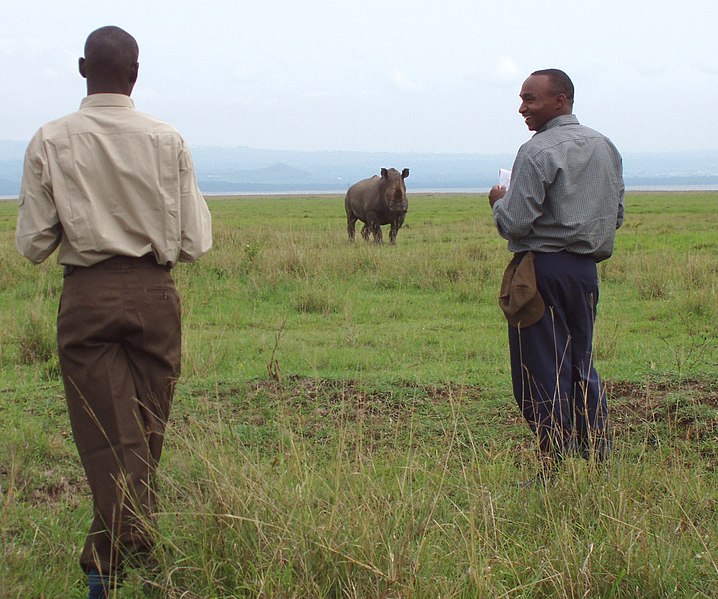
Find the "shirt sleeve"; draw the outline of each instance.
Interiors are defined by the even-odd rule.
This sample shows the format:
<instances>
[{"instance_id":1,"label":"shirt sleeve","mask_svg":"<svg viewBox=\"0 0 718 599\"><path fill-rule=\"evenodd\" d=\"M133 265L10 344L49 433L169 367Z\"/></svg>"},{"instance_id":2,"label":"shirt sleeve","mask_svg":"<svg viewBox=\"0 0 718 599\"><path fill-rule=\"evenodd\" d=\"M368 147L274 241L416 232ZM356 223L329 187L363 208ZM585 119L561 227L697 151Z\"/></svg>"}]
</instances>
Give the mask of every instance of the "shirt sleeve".
<instances>
[{"instance_id":1,"label":"shirt sleeve","mask_svg":"<svg viewBox=\"0 0 718 599\"><path fill-rule=\"evenodd\" d=\"M622 165L622 160L619 155L618 159L619 167L620 184L619 189L619 199L617 215L616 229L620 228L623 223L624 219L624 206L625 186L623 178ZM616 151L617 155L619 153Z\"/></svg>"},{"instance_id":2,"label":"shirt sleeve","mask_svg":"<svg viewBox=\"0 0 718 599\"><path fill-rule=\"evenodd\" d=\"M39 263L45 260L59 245L63 233L54 200L47 165L47 161L39 131L30 143L25 155L16 229L16 246L19 253L32 262Z\"/></svg>"},{"instance_id":3,"label":"shirt sleeve","mask_svg":"<svg viewBox=\"0 0 718 599\"><path fill-rule=\"evenodd\" d=\"M182 262L191 262L196 260L212 248L212 239L211 216L205 200L198 186L192 159L189 150L184 143L180 156L180 183L181 243L179 259Z\"/></svg>"},{"instance_id":4,"label":"shirt sleeve","mask_svg":"<svg viewBox=\"0 0 718 599\"><path fill-rule=\"evenodd\" d=\"M509 188L504 198L494 204L493 215L498 232L504 239L516 241L526 236L531 230L534 223L542 214L545 195L545 185L546 178L537 163L520 151L512 168L512 175Z\"/></svg>"}]
</instances>

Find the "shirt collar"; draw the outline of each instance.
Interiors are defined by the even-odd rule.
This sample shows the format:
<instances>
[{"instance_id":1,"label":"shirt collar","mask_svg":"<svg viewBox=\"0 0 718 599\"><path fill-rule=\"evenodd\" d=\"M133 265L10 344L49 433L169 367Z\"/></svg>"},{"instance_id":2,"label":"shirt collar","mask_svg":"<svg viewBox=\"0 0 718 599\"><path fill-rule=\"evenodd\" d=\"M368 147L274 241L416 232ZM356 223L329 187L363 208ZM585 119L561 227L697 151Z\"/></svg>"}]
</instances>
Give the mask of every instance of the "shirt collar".
<instances>
[{"instance_id":1,"label":"shirt collar","mask_svg":"<svg viewBox=\"0 0 718 599\"><path fill-rule=\"evenodd\" d=\"M577 117L573 114L568 114L555 117L547 123L538 131L535 133L540 133L554 127L573 124L579 124Z\"/></svg>"},{"instance_id":2,"label":"shirt collar","mask_svg":"<svg viewBox=\"0 0 718 599\"><path fill-rule=\"evenodd\" d=\"M87 96L81 101L80 109L94 107L113 107L134 109L134 101L128 96L123 94L109 93L100 93Z\"/></svg>"}]
</instances>

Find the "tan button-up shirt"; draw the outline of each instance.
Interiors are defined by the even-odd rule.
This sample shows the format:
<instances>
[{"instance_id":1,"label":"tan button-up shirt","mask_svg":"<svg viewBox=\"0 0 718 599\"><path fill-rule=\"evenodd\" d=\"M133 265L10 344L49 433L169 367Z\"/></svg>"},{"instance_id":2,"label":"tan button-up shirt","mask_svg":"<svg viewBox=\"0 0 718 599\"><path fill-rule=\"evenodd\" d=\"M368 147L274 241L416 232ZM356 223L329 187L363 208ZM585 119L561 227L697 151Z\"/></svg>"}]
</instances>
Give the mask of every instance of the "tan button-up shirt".
<instances>
[{"instance_id":1,"label":"tan button-up shirt","mask_svg":"<svg viewBox=\"0 0 718 599\"><path fill-rule=\"evenodd\" d=\"M93 94L83 100L79 111L45 125L35 134L26 151L16 234L16 246L21 254L35 263L43 262L59 244L58 262L65 265L88 266L117 255L138 257L153 252L159 264L173 265L178 261L193 261L209 250L212 244L210 212L197 185L190 152L180 134L171 126L135 110L132 98L119 94Z\"/></svg>"}]
</instances>

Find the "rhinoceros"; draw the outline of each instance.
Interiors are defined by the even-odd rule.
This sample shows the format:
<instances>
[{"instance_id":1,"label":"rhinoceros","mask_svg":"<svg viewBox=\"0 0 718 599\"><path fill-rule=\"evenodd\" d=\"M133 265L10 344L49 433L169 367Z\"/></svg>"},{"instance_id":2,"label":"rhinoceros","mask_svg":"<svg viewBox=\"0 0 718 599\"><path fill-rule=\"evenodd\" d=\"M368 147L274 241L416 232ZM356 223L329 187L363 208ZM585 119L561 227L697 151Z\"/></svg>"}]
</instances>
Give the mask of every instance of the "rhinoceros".
<instances>
[{"instance_id":1,"label":"rhinoceros","mask_svg":"<svg viewBox=\"0 0 718 599\"><path fill-rule=\"evenodd\" d=\"M404 222L405 217L408 210L408 203L404 179L409 176L409 169L405 167L400 174L395 168L381 168L381 176L376 175L353 184L348 190L345 199L345 207L347 218L347 228L349 240L353 242L355 235L355 226L357 219L365 223L360 234L367 241L371 232L376 243L381 243L383 239L381 225L391 224L389 238L391 244L395 244L398 231Z\"/></svg>"}]
</instances>

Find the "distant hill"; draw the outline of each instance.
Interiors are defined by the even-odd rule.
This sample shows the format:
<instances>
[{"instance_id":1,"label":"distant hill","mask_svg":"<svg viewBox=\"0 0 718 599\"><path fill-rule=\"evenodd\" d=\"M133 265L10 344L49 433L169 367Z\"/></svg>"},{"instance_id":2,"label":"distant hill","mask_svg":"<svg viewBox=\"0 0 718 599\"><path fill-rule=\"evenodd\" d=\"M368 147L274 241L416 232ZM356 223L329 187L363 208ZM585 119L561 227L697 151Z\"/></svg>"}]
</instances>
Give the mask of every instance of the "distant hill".
<instances>
[{"instance_id":1,"label":"distant hill","mask_svg":"<svg viewBox=\"0 0 718 599\"><path fill-rule=\"evenodd\" d=\"M266 167L247 169L234 169L227 167L221 168L209 166L208 168L200 168L195 157L195 163L198 179L198 183L203 192L211 193L215 192L222 193L228 190L240 189L246 191L261 191L265 189L289 187L301 188L315 184L315 178L312 173L302 169L293 167L285 163L279 162Z\"/></svg>"},{"instance_id":2,"label":"distant hill","mask_svg":"<svg viewBox=\"0 0 718 599\"><path fill-rule=\"evenodd\" d=\"M494 156L490 157L466 154L375 153L365 152L310 152L259 150L244 148L197 147L192 150L201 188L218 192L236 190L238 185L264 191L308 190L319 191L345 191L352 183L379 173L382 167L410 168L410 175L406 185L410 188L473 188L491 186L500 166L510 165L513 156ZM230 184L229 188L221 189L220 181ZM255 167L248 170L247 166Z\"/></svg>"},{"instance_id":3,"label":"distant hill","mask_svg":"<svg viewBox=\"0 0 718 599\"><path fill-rule=\"evenodd\" d=\"M357 152L314 151L310 152L257 149L244 147L195 146L192 150L200 188L204 193L299 192L343 192L354 182L379 173L382 167L410 168L407 190L487 189L496 182L499 168L511 168L514 154L420 153ZM627 187L665 187L707 186L718 189L718 150L698 152L624 153L624 174ZM0 140L0 196L16 196L19 192L22 170L22 161L26 142Z\"/></svg>"},{"instance_id":4,"label":"distant hill","mask_svg":"<svg viewBox=\"0 0 718 599\"><path fill-rule=\"evenodd\" d=\"M0 163L7 161L15 161L19 160L22 161L27 144L29 140L25 141L7 140L0 140Z\"/></svg>"},{"instance_id":5,"label":"distant hill","mask_svg":"<svg viewBox=\"0 0 718 599\"><path fill-rule=\"evenodd\" d=\"M22 174L22 160L12 159L14 160L4 160L0 159L0 196L16 196L19 192Z\"/></svg>"}]
</instances>

